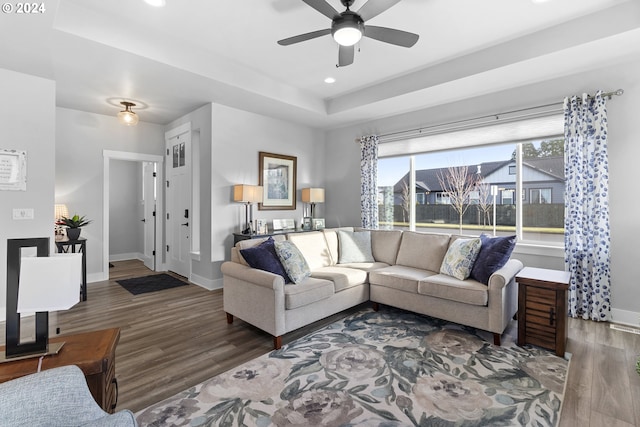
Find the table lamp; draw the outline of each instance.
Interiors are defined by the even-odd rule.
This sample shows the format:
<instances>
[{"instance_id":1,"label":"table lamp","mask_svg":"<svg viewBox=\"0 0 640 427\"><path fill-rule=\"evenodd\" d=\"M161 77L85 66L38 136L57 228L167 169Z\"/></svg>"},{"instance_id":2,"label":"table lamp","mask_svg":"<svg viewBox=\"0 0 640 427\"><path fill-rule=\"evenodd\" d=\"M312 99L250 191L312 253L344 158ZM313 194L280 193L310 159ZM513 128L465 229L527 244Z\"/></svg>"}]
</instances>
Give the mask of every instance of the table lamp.
<instances>
[{"instance_id":1,"label":"table lamp","mask_svg":"<svg viewBox=\"0 0 640 427\"><path fill-rule=\"evenodd\" d=\"M49 238L28 238L26 239L7 239L7 276L6 341L5 351L0 353L0 363L58 353L65 343L48 344L48 311L67 310L80 301L81 266L82 254L59 254L49 257ZM20 313L35 313L35 341L20 342ZM36 248L37 256L23 256L23 249Z\"/></svg>"},{"instance_id":2,"label":"table lamp","mask_svg":"<svg viewBox=\"0 0 640 427\"><path fill-rule=\"evenodd\" d=\"M238 184L240 185L234 185L234 201L245 203L245 216L246 228L241 232L244 234L252 234L252 227L251 225L253 221L252 208L252 203L262 202L263 198L263 187L261 186Z\"/></svg>"},{"instance_id":3,"label":"table lamp","mask_svg":"<svg viewBox=\"0 0 640 427\"><path fill-rule=\"evenodd\" d=\"M310 217L314 218L315 203L324 203L325 199L325 192L324 188L303 188L301 195L302 201L310 204Z\"/></svg>"},{"instance_id":4,"label":"table lamp","mask_svg":"<svg viewBox=\"0 0 640 427\"><path fill-rule=\"evenodd\" d=\"M64 204L55 204L54 207L55 212L54 217L54 223L56 224L55 229L55 235L57 240L62 239L64 234L64 228L57 224L62 217L69 218L69 212L67 206Z\"/></svg>"}]
</instances>

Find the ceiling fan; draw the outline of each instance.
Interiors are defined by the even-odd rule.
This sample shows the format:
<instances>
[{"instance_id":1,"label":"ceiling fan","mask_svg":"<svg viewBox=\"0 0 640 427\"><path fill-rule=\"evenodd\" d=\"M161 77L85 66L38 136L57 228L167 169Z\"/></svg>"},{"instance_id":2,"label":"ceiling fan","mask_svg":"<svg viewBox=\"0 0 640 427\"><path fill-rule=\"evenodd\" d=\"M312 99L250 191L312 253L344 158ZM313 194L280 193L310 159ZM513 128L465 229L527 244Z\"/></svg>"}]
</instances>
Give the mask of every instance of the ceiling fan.
<instances>
[{"instance_id":1,"label":"ceiling fan","mask_svg":"<svg viewBox=\"0 0 640 427\"><path fill-rule=\"evenodd\" d=\"M391 44L404 47L412 47L419 40L419 35L395 29L377 26L365 25L365 22L397 4L401 0L369 0L356 12L349 10L355 0L341 0L342 4L346 7L345 11L340 13L324 0L303 0L303 2L332 20L331 28L298 35L278 41L279 45L286 46L331 34L334 39L339 45L339 57L337 67L347 66L353 63L355 51L354 46L363 36Z\"/></svg>"}]
</instances>

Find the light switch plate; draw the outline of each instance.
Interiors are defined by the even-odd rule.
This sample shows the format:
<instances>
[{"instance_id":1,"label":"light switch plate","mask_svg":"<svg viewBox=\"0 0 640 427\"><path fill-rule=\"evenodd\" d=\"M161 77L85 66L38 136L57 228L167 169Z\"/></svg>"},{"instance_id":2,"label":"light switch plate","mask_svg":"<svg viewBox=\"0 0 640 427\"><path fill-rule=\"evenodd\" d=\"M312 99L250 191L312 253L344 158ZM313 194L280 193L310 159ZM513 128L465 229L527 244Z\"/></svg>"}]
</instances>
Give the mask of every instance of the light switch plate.
<instances>
[{"instance_id":1,"label":"light switch plate","mask_svg":"<svg viewBox=\"0 0 640 427\"><path fill-rule=\"evenodd\" d=\"M14 208L13 211L13 219L16 220L30 220L34 219L34 209L32 208Z\"/></svg>"}]
</instances>

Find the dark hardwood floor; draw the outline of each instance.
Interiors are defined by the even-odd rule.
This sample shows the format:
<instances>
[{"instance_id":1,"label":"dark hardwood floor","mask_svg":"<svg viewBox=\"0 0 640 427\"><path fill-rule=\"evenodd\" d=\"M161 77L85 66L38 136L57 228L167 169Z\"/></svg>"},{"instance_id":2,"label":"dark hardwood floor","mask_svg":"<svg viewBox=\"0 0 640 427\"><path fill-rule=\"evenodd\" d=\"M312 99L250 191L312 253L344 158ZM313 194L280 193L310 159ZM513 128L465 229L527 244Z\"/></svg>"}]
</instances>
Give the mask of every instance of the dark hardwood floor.
<instances>
[{"instance_id":1,"label":"dark hardwood floor","mask_svg":"<svg viewBox=\"0 0 640 427\"><path fill-rule=\"evenodd\" d=\"M109 281L88 284L88 301L78 304L70 310L49 315L51 335L59 326L62 335L111 327L121 327L121 337L116 354L116 373L120 389L117 409L128 408L135 412L229 369L270 351L272 347L272 337L238 319L228 326L222 304L222 290L210 291L194 285L134 296L115 282L119 279L152 274L138 261L113 262ZM609 324L570 319L567 351L572 355L560 426L598 427L602 426L615 427L640 426L640 376L635 373L635 361L640 354L640 335L610 329ZM342 313L284 336L284 344L347 314ZM515 342L517 326L514 321L503 338L504 343ZM366 304L346 312L352 312L370 305Z\"/></svg>"}]
</instances>

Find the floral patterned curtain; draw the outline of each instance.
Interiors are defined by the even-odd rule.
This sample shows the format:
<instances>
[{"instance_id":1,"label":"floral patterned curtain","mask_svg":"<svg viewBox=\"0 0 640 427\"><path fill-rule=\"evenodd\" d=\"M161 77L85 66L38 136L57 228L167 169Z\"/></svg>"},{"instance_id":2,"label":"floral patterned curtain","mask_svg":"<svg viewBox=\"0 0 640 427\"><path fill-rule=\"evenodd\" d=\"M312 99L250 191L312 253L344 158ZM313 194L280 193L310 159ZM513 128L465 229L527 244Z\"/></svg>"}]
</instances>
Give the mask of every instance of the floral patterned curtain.
<instances>
[{"instance_id":1,"label":"floral patterned curtain","mask_svg":"<svg viewBox=\"0 0 640 427\"><path fill-rule=\"evenodd\" d=\"M360 141L361 151L361 220L363 228L372 229L378 229L378 214L377 191L377 175L378 145L379 139L376 134L371 136L363 136Z\"/></svg>"},{"instance_id":2,"label":"floral patterned curtain","mask_svg":"<svg viewBox=\"0 0 640 427\"><path fill-rule=\"evenodd\" d=\"M571 274L569 293L569 316L598 321L606 321L610 319L610 234L608 200L608 173L606 101L600 90L594 98L585 94L581 98L576 96L564 99L565 173L566 182L565 195L565 267Z\"/></svg>"}]
</instances>

